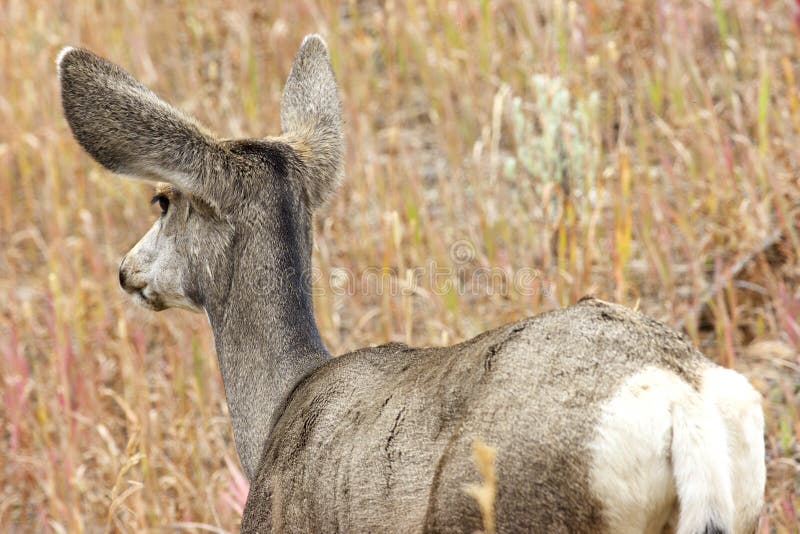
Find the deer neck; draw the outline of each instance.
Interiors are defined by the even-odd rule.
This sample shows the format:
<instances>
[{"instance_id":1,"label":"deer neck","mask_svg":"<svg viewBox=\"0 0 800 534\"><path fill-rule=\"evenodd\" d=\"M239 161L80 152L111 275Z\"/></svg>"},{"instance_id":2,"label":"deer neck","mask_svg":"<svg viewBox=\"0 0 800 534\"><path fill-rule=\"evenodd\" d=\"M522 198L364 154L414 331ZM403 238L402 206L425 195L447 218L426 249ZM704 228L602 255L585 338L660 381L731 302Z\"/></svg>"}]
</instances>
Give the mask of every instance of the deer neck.
<instances>
[{"instance_id":1,"label":"deer neck","mask_svg":"<svg viewBox=\"0 0 800 534\"><path fill-rule=\"evenodd\" d=\"M330 357L323 344L314 319L310 283L311 249L310 217L306 216L304 210L282 209L271 206L263 208L259 223L247 223L234 237L233 260L214 295L205 304L212 328L238 453L246 475L252 480L257 470L263 446L289 395L299 381L312 372ZM290 216L299 211L301 216Z\"/></svg>"}]
</instances>

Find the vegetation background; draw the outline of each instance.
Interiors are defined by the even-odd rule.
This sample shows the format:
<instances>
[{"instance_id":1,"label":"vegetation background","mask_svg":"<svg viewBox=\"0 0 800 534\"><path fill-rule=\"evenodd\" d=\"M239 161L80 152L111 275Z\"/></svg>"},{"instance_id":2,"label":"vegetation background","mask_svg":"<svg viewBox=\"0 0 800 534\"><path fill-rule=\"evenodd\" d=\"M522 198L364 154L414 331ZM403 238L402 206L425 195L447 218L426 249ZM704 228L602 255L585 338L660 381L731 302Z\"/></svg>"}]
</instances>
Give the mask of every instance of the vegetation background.
<instances>
[{"instance_id":1,"label":"vegetation background","mask_svg":"<svg viewBox=\"0 0 800 534\"><path fill-rule=\"evenodd\" d=\"M331 353L395 339L421 345L451 343L512 320L571 303L586 293L618 301L684 330L711 358L747 374L764 396L768 471L767 506L758 532L797 533L800 510L800 167L800 4L785 0L434 1L266 2L260 0L88 1L4 0L0 2L0 532L191 531L236 531L247 488L235 454L211 335L204 316L172 311L156 314L134 307L117 286L117 263L156 218L147 183L113 177L80 150L62 117L54 59L64 44L81 45L118 63L168 100L225 136L260 136L279 133L279 94L302 35L316 30L327 37L343 100L347 143L346 179L338 195L316 218L316 316ZM534 287L500 282L468 287L464 281L487 267L506 274L537 268ZM342 280L371 267L407 291L380 292L360 283L342 292ZM412 269L432 264L456 268L447 287L412 280Z\"/></svg>"}]
</instances>

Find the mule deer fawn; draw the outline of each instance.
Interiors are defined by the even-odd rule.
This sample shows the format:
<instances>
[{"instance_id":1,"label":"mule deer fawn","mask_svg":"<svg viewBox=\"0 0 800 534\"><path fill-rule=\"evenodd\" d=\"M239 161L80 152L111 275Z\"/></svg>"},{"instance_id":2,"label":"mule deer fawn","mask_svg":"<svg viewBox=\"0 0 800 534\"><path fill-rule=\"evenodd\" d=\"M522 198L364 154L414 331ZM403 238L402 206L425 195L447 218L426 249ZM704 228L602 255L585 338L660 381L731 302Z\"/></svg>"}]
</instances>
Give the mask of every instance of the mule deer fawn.
<instances>
[{"instance_id":1,"label":"mule deer fawn","mask_svg":"<svg viewBox=\"0 0 800 534\"><path fill-rule=\"evenodd\" d=\"M308 35L298 50L280 101L281 136L246 139L220 139L185 114L171 107L117 66L85 50L65 47L57 60L65 116L78 142L94 159L113 172L159 182L155 195L164 213L120 263L120 284L139 304L156 311L174 306L207 313L214 337L238 454L252 485L241 524L245 532L475 532L482 524L478 506L463 488L478 478L469 450L477 438L497 448L496 528L498 532L753 533L762 507L765 474L761 397L742 375L711 363L677 332L632 310L589 297L564 309L521 320L451 347L413 348L398 343L366 348L333 359L326 350L314 320L308 271L311 265L313 212L331 196L342 176L343 146L340 101L325 42L317 35Z\"/></svg>"}]
</instances>

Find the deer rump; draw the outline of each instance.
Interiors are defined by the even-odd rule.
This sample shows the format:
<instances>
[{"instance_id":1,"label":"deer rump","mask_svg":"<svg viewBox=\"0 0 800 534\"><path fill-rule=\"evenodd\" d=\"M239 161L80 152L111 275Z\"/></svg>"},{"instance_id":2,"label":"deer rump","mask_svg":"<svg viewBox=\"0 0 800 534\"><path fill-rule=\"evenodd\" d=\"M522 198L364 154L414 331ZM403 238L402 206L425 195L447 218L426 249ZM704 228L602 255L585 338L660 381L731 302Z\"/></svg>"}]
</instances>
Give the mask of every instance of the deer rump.
<instances>
[{"instance_id":1,"label":"deer rump","mask_svg":"<svg viewBox=\"0 0 800 534\"><path fill-rule=\"evenodd\" d=\"M577 305L507 325L452 347L419 349L396 344L364 349L336 358L306 378L293 392L267 443L249 497L242 524L242 532L474 532L483 529L478 504L464 491L468 485L481 482L470 452L476 439L497 448L495 518L498 532L748 532L755 528L763 490L763 473L753 469L763 456L760 398L742 376L712 364L676 331L626 308L586 298ZM739 466L731 460L728 450L740 457Z\"/></svg>"}]
</instances>

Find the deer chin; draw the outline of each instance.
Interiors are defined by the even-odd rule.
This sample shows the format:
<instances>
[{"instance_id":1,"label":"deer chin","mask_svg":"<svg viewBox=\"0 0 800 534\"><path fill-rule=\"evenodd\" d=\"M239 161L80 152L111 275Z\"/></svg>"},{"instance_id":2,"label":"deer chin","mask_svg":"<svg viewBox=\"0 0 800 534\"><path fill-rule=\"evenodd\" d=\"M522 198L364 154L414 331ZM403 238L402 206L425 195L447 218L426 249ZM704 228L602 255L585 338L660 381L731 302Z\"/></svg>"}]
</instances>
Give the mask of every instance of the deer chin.
<instances>
[{"instance_id":1,"label":"deer chin","mask_svg":"<svg viewBox=\"0 0 800 534\"><path fill-rule=\"evenodd\" d=\"M158 296L147 291L147 287L142 289L139 289L131 293L132 298L135 303L143 308L155 311L162 311L167 308Z\"/></svg>"},{"instance_id":2,"label":"deer chin","mask_svg":"<svg viewBox=\"0 0 800 534\"><path fill-rule=\"evenodd\" d=\"M137 290L131 293L133 299L136 304L146 309L154 311L162 311L171 308L178 308L187 310L195 313L199 313L203 312L203 308L190 300L182 296L168 295L163 295L152 291L147 287Z\"/></svg>"}]
</instances>

